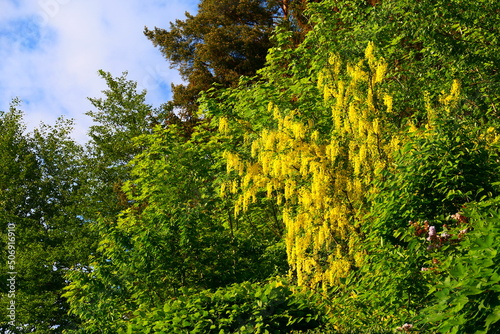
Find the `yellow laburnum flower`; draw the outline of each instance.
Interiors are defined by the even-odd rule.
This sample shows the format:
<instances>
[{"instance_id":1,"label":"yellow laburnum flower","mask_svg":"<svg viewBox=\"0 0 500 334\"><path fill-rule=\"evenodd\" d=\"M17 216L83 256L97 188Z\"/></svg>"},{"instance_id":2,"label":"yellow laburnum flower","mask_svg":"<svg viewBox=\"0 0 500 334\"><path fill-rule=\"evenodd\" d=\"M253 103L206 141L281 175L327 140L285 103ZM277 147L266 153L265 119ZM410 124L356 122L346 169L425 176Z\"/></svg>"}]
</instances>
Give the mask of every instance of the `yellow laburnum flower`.
<instances>
[{"instance_id":1,"label":"yellow laburnum flower","mask_svg":"<svg viewBox=\"0 0 500 334\"><path fill-rule=\"evenodd\" d=\"M383 101L387 108L387 112L390 113L392 112L393 106L393 97L391 95L385 94L384 93Z\"/></svg>"},{"instance_id":2,"label":"yellow laburnum flower","mask_svg":"<svg viewBox=\"0 0 500 334\"><path fill-rule=\"evenodd\" d=\"M320 133L312 119L301 119L297 111L283 110L269 102L268 110L273 113L274 121L267 129L248 137L251 156L245 161L237 155L226 155L228 162L228 170L241 171L238 198L235 211L246 209L257 197L260 192L283 206L283 221L286 228L285 243L289 263L300 284L311 286L332 285L347 274L352 264L357 261L355 230L353 216L357 215L367 194L373 193L372 183L377 167L379 172L389 164L385 159L396 145L392 141L383 139L384 119L382 112L392 112L392 97L383 93L376 83L382 81L386 70L386 63L381 59L375 59L374 46L372 42L366 49L366 58L356 64L347 64L348 77L344 82L337 77L345 67L338 56L333 54L329 56L327 67L318 73L318 93L328 100L323 105L330 108L333 125L331 133ZM325 251L335 255L326 262L320 262ZM373 101L383 100L386 107L383 111ZM365 71L367 62L370 67L370 71Z\"/></svg>"},{"instance_id":3,"label":"yellow laburnum flower","mask_svg":"<svg viewBox=\"0 0 500 334\"><path fill-rule=\"evenodd\" d=\"M219 190L219 193L221 197L225 197L226 196L227 184L226 182L222 182Z\"/></svg>"},{"instance_id":4,"label":"yellow laburnum flower","mask_svg":"<svg viewBox=\"0 0 500 334\"><path fill-rule=\"evenodd\" d=\"M324 71L320 71L318 75L317 84L317 89L320 91L322 91L325 85L325 78Z\"/></svg>"},{"instance_id":5,"label":"yellow laburnum flower","mask_svg":"<svg viewBox=\"0 0 500 334\"><path fill-rule=\"evenodd\" d=\"M373 42L369 42L365 50L365 58L368 62L371 65L374 61L375 57L374 56L374 44Z\"/></svg>"},{"instance_id":6,"label":"yellow laburnum flower","mask_svg":"<svg viewBox=\"0 0 500 334\"><path fill-rule=\"evenodd\" d=\"M452 84L452 86L449 94L447 95L443 94L441 101L444 105L449 105L449 104L458 102L460 93L460 85L459 81L455 79Z\"/></svg>"},{"instance_id":7,"label":"yellow laburnum flower","mask_svg":"<svg viewBox=\"0 0 500 334\"><path fill-rule=\"evenodd\" d=\"M374 80L374 82L375 84L380 82L383 81L387 68L387 63L385 62L386 61L380 60L377 66L375 75Z\"/></svg>"}]
</instances>

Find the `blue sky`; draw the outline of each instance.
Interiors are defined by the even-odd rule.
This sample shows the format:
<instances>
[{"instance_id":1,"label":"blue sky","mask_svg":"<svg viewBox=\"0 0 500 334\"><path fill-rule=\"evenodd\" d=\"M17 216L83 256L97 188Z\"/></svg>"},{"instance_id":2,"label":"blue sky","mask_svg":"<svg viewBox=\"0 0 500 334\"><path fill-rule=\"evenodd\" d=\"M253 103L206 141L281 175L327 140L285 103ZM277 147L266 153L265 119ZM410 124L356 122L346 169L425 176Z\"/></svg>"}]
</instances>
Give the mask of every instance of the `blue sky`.
<instances>
[{"instance_id":1,"label":"blue sky","mask_svg":"<svg viewBox=\"0 0 500 334\"><path fill-rule=\"evenodd\" d=\"M106 86L96 72L100 69L110 72L115 76L120 76L124 71L128 71L128 78L137 82L140 89L148 89L148 103L157 106L170 99L170 84L181 82L177 72L170 69L167 61L143 34L144 27L152 28L157 27L168 28L171 21L184 18L185 11L195 14L198 0L0 0L0 89L0 110L7 110L13 98L18 97L22 100L21 108L25 113L25 120L30 130L42 121L52 125L59 116L75 119L76 124L73 137L80 142L86 141L86 133L92 121L83 114L93 108L87 97L100 97Z\"/></svg>"}]
</instances>

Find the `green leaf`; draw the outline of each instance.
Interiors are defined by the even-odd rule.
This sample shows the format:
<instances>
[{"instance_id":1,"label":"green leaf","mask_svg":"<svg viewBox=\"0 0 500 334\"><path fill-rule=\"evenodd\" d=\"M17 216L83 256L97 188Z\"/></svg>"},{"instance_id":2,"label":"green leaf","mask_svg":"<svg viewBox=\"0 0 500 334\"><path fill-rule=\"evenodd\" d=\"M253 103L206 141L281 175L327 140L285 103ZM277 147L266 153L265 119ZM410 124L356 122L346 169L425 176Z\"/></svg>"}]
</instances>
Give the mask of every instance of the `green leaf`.
<instances>
[{"instance_id":1,"label":"green leaf","mask_svg":"<svg viewBox=\"0 0 500 334\"><path fill-rule=\"evenodd\" d=\"M492 324L493 324L499 321L500 319L500 305L499 307L498 305L494 307L492 311L487 317L485 321L485 324L488 329Z\"/></svg>"}]
</instances>

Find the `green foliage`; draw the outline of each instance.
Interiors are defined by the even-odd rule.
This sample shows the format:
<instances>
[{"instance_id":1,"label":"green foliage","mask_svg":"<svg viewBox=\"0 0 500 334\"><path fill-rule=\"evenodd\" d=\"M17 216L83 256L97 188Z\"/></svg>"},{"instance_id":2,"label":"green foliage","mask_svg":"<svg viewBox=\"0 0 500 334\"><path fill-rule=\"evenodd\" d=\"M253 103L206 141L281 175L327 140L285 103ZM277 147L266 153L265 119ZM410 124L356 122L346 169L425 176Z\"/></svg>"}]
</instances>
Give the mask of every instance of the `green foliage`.
<instances>
[{"instance_id":1,"label":"green foliage","mask_svg":"<svg viewBox=\"0 0 500 334\"><path fill-rule=\"evenodd\" d=\"M396 155L395 168L387 173L380 181L383 192L374 199L373 216L377 217L378 224L372 225L379 233L385 230L389 233L393 230L405 226L409 220L433 220L455 214L467 203L493 197L499 194L500 188L494 183L498 181L499 166L497 162L499 155L498 144L492 144L485 127L476 127L472 119L461 120L454 118L452 114L441 113L433 126L429 129L421 128L409 134L406 143Z\"/></svg>"},{"instance_id":2,"label":"green foliage","mask_svg":"<svg viewBox=\"0 0 500 334\"><path fill-rule=\"evenodd\" d=\"M126 79L126 73L119 77L113 77L110 73L100 70L99 74L106 82L108 89L104 90L104 98L88 98L96 109L87 113L96 124L90 127L89 134L91 139L87 145L88 156L85 162L92 174L88 177L90 196L95 199L96 211L100 212L102 216L111 216L116 214L127 205L126 200L121 188L124 182L129 179L130 167L126 165L138 154L142 151L142 147L134 144L133 138L152 132L154 120L160 111L145 103L146 91L137 92L137 83Z\"/></svg>"},{"instance_id":3,"label":"green foliage","mask_svg":"<svg viewBox=\"0 0 500 334\"><path fill-rule=\"evenodd\" d=\"M498 122L499 98L499 2L494 0L311 1L308 12L302 15L306 1L221 1L203 0L198 14L172 24L170 30L146 30L146 35L180 71L187 84L174 87L174 99L160 111L145 104L145 92L138 93L133 82L101 72L108 85L105 99L90 99L99 111L89 113L100 124L91 128L91 157L79 162L80 149L67 141L63 130L40 132L33 141L22 138L17 113L3 115L0 155L2 192L0 202L6 208L5 215L34 228L41 221L50 225L58 241L72 240L61 249L70 254L71 247L83 253L81 258L72 255L65 298L71 302L71 313L83 323L76 333L154 332L176 333L267 333L307 330L312 332L363 333L391 332L407 323L415 324L412 330L460 333L498 331L499 310L498 299L498 226L499 166ZM320 239L310 228L302 231L306 253L327 237L331 239L333 248L318 248L316 266L303 267L310 276L344 251L354 258L351 274L325 292L329 323L321 327L323 315L314 298L291 287L260 283L287 270L284 241L283 206L272 199L281 188L268 187L269 199L257 189L246 212L234 214L238 172L226 173L224 150L244 158L252 158L251 144L264 133L299 133L285 152L291 156L300 149L312 153L290 166L300 195L305 193L307 182L297 176L301 166L325 161L325 147L332 142L346 152L320 170L325 177L325 199L336 186L340 194L324 205L325 213L337 204L349 208L349 216L341 214L356 236L347 242L339 242L333 227L338 221L326 224ZM354 201L342 186L343 178L354 176L349 166L360 162L360 147L346 145L365 130L357 125L342 138L336 132L347 124L336 125L331 111L338 106L343 121L357 110L367 128L374 127L373 110L392 110L380 116L386 127L375 138L373 147L385 160L377 169L376 177ZM85 220L78 220L78 209L91 221L100 243L89 264L83 246L70 236L73 231L86 232ZM367 97L340 90L350 74L360 78L386 69L388 73L385 80L362 81L354 90L366 92ZM374 67L360 61L371 41L384 60ZM31 242L27 248L38 256L37 264L46 264L41 257L57 258L40 244ZM88 191L88 198L69 180L77 174L79 164L86 165L81 188ZM273 120L273 112L287 116L288 128ZM323 223L327 218L319 210L309 215ZM294 15L289 24L279 23L280 9L286 19ZM30 220L33 207L46 214ZM166 128L150 126L164 116ZM27 229L25 234L36 241L41 235ZM37 283L54 274L48 267ZM26 266L31 281L35 283L33 266ZM81 201L92 208L77 208L75 198ZM268 153L282 142L269 141ZM389 150L381 152L381 141L387 140ZM236 188L223 198L221 188ZM52 154L60 145L64 159ZM49 296L30 286L43 299ZM93 220L98 209L102 218ZM301 204L289 202L293 210ZM212 86L210 93L196 99ZM67 216L72 224L62 225ZM280 24L273 38L271 30ZM31 195L41 189L41 197Z\"/></svg>"},{"instance_id":4,"label":"green foliage","mask_svg":"<svg viewBox=\"0 0 500 334\"><path fill-rule=\"evenodd\" d=\"M33 199L30 198L28 194L35 191L35 181L38 177L36 169L36 157L31 150L30 143L24 135L25 127L22 120L23 116L22 111L18 109L20 101L13 101L9 111L0 113L0 164L1 170L0 179L2 211L6 214L17 215L23 217L27 217L29 209L24 206L23 203L29 204ZM17 186L25 181L26 187Z\"/></svg>"},{"instance_id":5,"label":"green foliage","mask_svg":"<svg viewBox=\"0 0 500 334\"><path fill-rule=\"evenodd\" d=\"M90 102L98 110L85 113L92 118L96 125L90 126L89 135L92 139L91 143L95 148L96 154L110 162L110 165L125 165L140 151L140 147L135 146L132 141L133 138L146 133L150 133L152 129L150 122L157 112L149 105L145 103L146 91L138 92L136 82L126 79L127 73L123 73L120 77L113 77L110 73L100 70L99 74L106 82L108 89L103 92L106 98L89 98Z\"/></svg>"},{"instance_id":6,"label":"green foliage","mask_svg":"<svg viewBox=\"0 0 500 334\"><path fill-rule=\"evenodd\" d=\"M281 283L257 284L246 283L231 285L214 291L206 290L198 292L183 288L183 294L167 302L162 308L145 311L141 310L137 311L128 328L129 333L139 332L144 333L287 333L293 330L306 330L320 326L323 320L321 310L315 301L311 293L292 292L292 287L286 286Z\"/></svg>"},{"instance_id":7,"label":"green foliage","mask_svg":"<svg viewBox=\"0 0 500 334\"><path fill-rule=\"evenodd\" d=\"M79 322L77 318L67 314L69 306L62 294L66 282L64 276L69 267L78 263L86 263L87 257L95 248L95 239L84 219L91 211L86 192L86 175L83 165L83 148L69 137L72 125L71 121L60 119L55 126L41 125L31 133L25 133L22 121L23 112L18 109L18 102L15 100L9 111L0 114L0 164L2 168L0 175L0 220L2 224L0 235L0 246L2 255L0 279L5 283L11 276L7 272L17 271L15 296L16 306L16 325L23 325L16 329L9 328L6 313L2 312L0 328L4 331L8 329L14 333L26 333L30 332L45 333L60 333L65 329L75 328ZM16 255L14 269L7 266L7 223L15 223L14 235ZM7 285L2 284L2 309L6 309L9 302Z\"/></svg>"},{"instance_id":8,"label":"green foliage","mask_svg":"<svg viewBox=\"0 0 500 334\"><path fill-rule=\"evenodd\" d=\"M291 110L305 119L319 134L319 142L328 140L332 122L330 108L324 106L322 94L315 88L319 69L327 67L330 55L339 53L342 59L353 59L353 63L361 58L368 42L373 41L388 64L389 77L382 90L394 96L393 115L387 117L391 133L385 134L402 143L403 148L390 157L394 163L378 176L378 187L382 190L372 195L366 204L373 211L366 217L357 217L363 229L365 260L351 276L329 293L332 299L330 317L343 331L356 326L360 330L376 326L390 330L416 320L419 313L431 300L428 283L437 279L424 276L422 268L432 263L438 251L445 257L458 252L456 245L444 243L439 249L429 249L424 236L415 239L415 230L407 225L409 220L422 223L427 219L441 231L446 231L445 224L451 225L448 217L460 211L463 205L498 196L498 145L494 143L497 125L494 120L498 104L495 97L498 89L498 73L490 65L498 62L498 50L494 33L499 27L479 24L485 15L498 17L497 3L488 1L477 5L471 1L452 2L441 7L430 1L381 2L373 7L362 1L325 1L310 6L309 13L316 26L297 49L290 48L290 32L279 32L275 38L276 46L268 53L268 66L259 72L261 82L242 80L239 87L220 94L220 99L204 104L210 114L231 123L230 137L231 149L244 157L252 156L248 145L260 132L273 127L269 103L287 112ZM443 102L443 91L450 91L450 85L457 77L462 83L461 95L449 105ZM492 47L486 51L467 33L473 33ZM463 8L480 6L482 11L466 12ZM438 109L438 115L427 118L433 109ZM410 125L417 129L409 132Z\"/></svg>"},{"instance_id":9,"label":"green foliage","mask_svg":"<svg viewBox=\"0 0 500 334\"><path fill-rule=\"evenodd\" d=\"M441 333L497 333L500 329L500 291L499 287L500 277L498 266L500 259L499 247L500 243L500 214L498 208L499 198L493 200L474 205L466 210L464 214L469 220L469 230L463 230L462 239L457 246L457 253L442 257L437 269L439 279L437 283L430 286L430 291L433 295L433 303L423 310L423 321L432 324L434 329ZM433 275L432 271L429 275Z\"/></svg>"},{"instance_id":10,"label":"green foliage","mask_svg":"<svg viewBox=\"0 0 500 334\"><path fill-rule=\"evenodd\" d=\"M103 325L112 332L123 327L132 312L140 308L156 307L180 293L180 288L214 288L248 280L262 280L276 273L283 273L285 265L284 248L279 244L280 236L259 222L263 217L259 215L234 218L226 200L221 199L217 193L217 178L222 167L220 163L220 145L211 128L203 124L194 128L191 137L185 139L183 129L173 125L165 129L157 127L153 133L135 139L145 149L131 161L131 177L123 188L129 205L116 217L103 217L94 224L100 239L98 252L87 270L75 267L68 277L72 283L67 289L66 297L72 302L72 311L84 321L83 329L90 331L102 331Z\"/></svg>"}]
</instances>

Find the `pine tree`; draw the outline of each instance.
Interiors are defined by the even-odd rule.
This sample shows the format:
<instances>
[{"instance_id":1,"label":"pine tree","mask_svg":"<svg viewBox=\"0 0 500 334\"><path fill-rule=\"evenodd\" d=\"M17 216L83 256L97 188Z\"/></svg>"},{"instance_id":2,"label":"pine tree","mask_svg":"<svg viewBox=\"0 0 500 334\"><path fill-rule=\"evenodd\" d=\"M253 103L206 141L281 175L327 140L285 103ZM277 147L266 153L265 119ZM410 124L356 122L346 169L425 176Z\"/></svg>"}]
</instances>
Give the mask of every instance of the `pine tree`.
<instances>
[{"instance_id":1,"label":"pine tree","mask_svg":"<svg viewBox=\"0 0 500 334\"><path fill-rule=\"evenodd\" d=\"M197 111L200 93L214 87L229 87L237 85L241 76L254 76L258 70L264 67L268 50L274 45L272 38L274 29L279 26L292 32L292 45L297 45L311 28L308 20L304 13L309 0L277 0L273 1L251 0L230 1L204 0L199 5L199 11L195 16L186 12L186 19L170 23L170 30L155 27L152 31L145 27L145 34L161 51L173 68L177 68L186 84L173 85L173 100L166 105L170 115L167 122L178 122L177 115L185 120L193 118Z\"/></svg>"}]
</instances>

